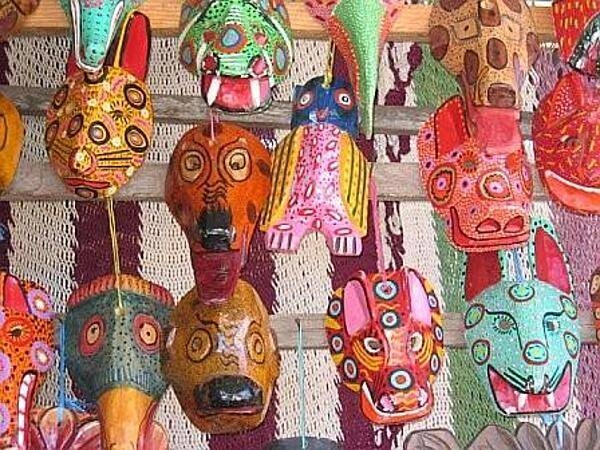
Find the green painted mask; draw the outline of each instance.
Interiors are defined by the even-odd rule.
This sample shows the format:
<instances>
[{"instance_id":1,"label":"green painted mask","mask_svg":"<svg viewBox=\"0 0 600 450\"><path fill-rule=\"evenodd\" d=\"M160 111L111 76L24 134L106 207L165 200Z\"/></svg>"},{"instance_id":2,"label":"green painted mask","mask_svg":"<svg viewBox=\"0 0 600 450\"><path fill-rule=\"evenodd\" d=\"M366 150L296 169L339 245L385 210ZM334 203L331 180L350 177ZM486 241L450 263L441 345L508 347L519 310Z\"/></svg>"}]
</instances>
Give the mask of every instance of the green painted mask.
<instances>
[{"instance_id":1,"label":"green painted mask","mask_svg":"<svg viewBox=\"0 0 600 450\"><path fill-rule=\"evenodd\" d=\"M529 266L534 275L530 280L518 275L520 262L515 262L515 251L468 254L465 291L470 306L465 315L466 340L480 380L487 386L489 394L501 413L508 416L560 412L566 408L570 400L578 365L580 338L576 304L573 296L568 268L553 227L548 221L533 218L528 246ZM514 265L517 281L508 274L511 261Z\"/></svg>"},{"instance_id":2,"label":"green painted mask","mask_svg":"<svg viewBox=\"0 0 600 450\"><path fill-rule=\"evenodd\" d=\"M201 91L207 104L227 111L248 112L267 108L271 101L271 88L282 81L289 71L293 56L292 38L288 15L283 0L186 0L182 6L181 19L181 31L179 42L180 62L192 73L200 77Z\"/></svg>"}]
</instances>

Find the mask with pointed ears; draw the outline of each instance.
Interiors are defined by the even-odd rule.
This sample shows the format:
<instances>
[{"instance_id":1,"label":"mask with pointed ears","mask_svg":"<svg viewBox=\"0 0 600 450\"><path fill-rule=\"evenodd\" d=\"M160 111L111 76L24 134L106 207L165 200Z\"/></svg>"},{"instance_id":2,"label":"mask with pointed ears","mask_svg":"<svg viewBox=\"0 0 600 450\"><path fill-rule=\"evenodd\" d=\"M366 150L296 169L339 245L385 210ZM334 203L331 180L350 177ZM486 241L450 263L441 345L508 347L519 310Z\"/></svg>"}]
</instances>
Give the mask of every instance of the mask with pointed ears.
<instances>
[{"instance_id":1,"label":"mask with pointed ears","mask_svg":"<svg viewBox=\"0 0 600 450\"><path fill-rule=\"evenodd\" d=\"M22 281L5 272L0 271L0 448L8 447L22 449L32 448L30 438L30 422L29 418L35 399L36 392L43 380L44 374L54 367L54 332L52 304L48 295L41 287L30 281Z\"/></svg>"},{"instance_id":2,"label":"mask with pointed ears","mask_svg":"<svg viewBox=\"0 0 600 450\"><path fill-rule=\"evenodd\" d=\"M360 403L363 414L374 423L385 425L398 425L423 418L429 414L434 403L433 384L441 367L444 350L439 302L430 283L413 269L404 269L386 273L386 280L378 273L366 274L360 271L348 281L345 286L334 293L329 303L325 325L331 354L345 385L360 395Z\"/></svg>"},{"instance_id":3,"label":"mask with pointed ears","mask_svg":"<svg viewBox=\"0 0 600 450\"><path fill-rule=\"evenodd\" d=\"M568 267L551 223L541 219L533 219L531 235L527 248L530 269L533 275L530 279L511 277L509 273L509 254L505 252L468 254L465 287L465 298L470 304L464 318L466 339L480 381L486 386L491 399L502 414L510 416L545 413L557 413L563 411L569 403L577 372L580 347L580 338L577 307L573 295Z\"/></svg>"},{"instance_id":4,"label":"mask with pointed ears","mask_svg":"<svg viewBox=\"0 0 600 450\"><path fill-rule=\"evenodd\" d=\"M109 55L110 50L127 18L144 0L59 0L61 6L71 21L73 32L73 49L76 65L82 70L90 72L96 72L101 69Z\"/></svg>"},{"instance_id":5,"label":"mask with pointed ears","mask_svg":"<svg viewBox=\"0 0 600 450\"><path fill-rule=\"evenodd\" d=\"M463 98L456 96L444 103L422 127L418 137L418 148L421 179L425 190L435 210L445 222L447 235L452 245L463 251L478 252L516 247L527 241L529 234L529 212L531 205L533 182L529 166L521 143L511 153L496 153L471 134L466 123L466 113Z\"/></svg>"},{"instance_id":6,"label":"mask with pointed ears","mask_svg":"<svg viewBox=\"0 0 600 450\"><path fill-rule=\"evenodd\" d=\"M147 73L150 48L150 26L148 18L140 13L132 13L125 22L111 53L112 57L98 73L90 74L77 69L72 53L67 65L67 80L55 95L47 112L45 140L50 160L55 170L69 190L84 198L111 197L129 180L144 161L146 152L150 147L153 130L153 107L150 93L144 81Z\"/></svg>"}]
</instances>

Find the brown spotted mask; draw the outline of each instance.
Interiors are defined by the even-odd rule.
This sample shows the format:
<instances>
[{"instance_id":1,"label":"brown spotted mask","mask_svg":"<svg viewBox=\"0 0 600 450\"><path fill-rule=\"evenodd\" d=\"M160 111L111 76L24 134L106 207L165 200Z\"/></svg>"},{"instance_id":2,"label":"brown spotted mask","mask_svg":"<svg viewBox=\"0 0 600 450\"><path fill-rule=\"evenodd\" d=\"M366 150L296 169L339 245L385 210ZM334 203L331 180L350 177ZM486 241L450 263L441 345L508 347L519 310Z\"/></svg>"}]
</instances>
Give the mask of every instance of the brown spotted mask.
<instances>
[{"instance_id":1,"label":"brown spotted mask","mask_svg":"<svg viewBox=\"0 0 600 450\"><path fill-rule=\"evenodd\" d=\"M279 374L280 359L269 324L269 316L259 296L252 286L243 280L238 280L232 297L225 304L207 305L200 302L196 290L192 289L178 304L171 318L172 328L167 339L163 370L168 381L172 385L179 402L190 421L204 433L231 433L244 431L257 427L263 420L268 409L274 383Z\"/></svg>"},{"instance_id":2,"label":"brown spotted mask","mask_svg":"<svg viewBox=\"0 0 600 450\"><path fill-rule=\"evenodd\" d=\"M235 125L222 123L215 126L213 139L210 124L202 124L185 133L178 143L171 158L165 184L165 197L170 210L185 233L189 243L199 296L202 301L210 303L225 301L231 296L260 213L270 188L270 155L258 138L248 131Z\"/></svg>"}]
</instances>

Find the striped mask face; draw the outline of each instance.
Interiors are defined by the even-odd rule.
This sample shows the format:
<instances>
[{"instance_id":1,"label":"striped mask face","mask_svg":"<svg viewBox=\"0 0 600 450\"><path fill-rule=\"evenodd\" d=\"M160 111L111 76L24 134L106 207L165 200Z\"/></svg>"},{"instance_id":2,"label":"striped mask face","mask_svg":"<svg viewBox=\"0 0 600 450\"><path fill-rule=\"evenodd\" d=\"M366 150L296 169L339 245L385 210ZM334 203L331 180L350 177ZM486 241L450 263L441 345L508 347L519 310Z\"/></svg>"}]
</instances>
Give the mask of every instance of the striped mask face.
<instances>
[{"instance_id":1,"label":"striped mask face","mask_svg":"<svg viewBox=\"0 0 600 450\"><path fill-rule=\"evenodd\" d=\"M375 424L396 425L423 418L430 413L434 400L432 386L440 369L444 351L441 318L438 301L430 283L414 270L405 268L398 271L388 272L385 280L379 273L369 274L358 272L343 288L336 291L330 301L326 321L326 328L331 353L345 385L360 395L360 404L364 415Z\"/></svg>"}]
</instances>

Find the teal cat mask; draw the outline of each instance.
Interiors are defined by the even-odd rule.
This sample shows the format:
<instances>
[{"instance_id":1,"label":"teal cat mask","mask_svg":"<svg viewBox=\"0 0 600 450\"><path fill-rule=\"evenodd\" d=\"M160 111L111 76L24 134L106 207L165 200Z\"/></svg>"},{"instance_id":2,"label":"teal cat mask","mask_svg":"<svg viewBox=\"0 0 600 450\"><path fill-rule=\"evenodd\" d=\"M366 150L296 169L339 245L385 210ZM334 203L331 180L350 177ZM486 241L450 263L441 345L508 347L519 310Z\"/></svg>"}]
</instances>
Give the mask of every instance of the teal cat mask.
<instances>
[{"instance_id":1,"label":"teal cat mask","mask_svg":"<svg viewBox=\"0 0 600 450\"><path fill-rule=\"evenodd\" d=\"M564 410L569 402L577 372L580 343L577 307L573 296L568 268L553 227L549 222L534 218L527 248L530 269L533 275L530 280L518 275L520 263L515 263L517 276L509 276L509 260L517 254L513 250L468 255L465 289L465 296L470 305L464 317L467 344L479 378L486 386L491 398L501 413L508 416L543 413L555 413Z\"/></svg>"}]
</instances>

